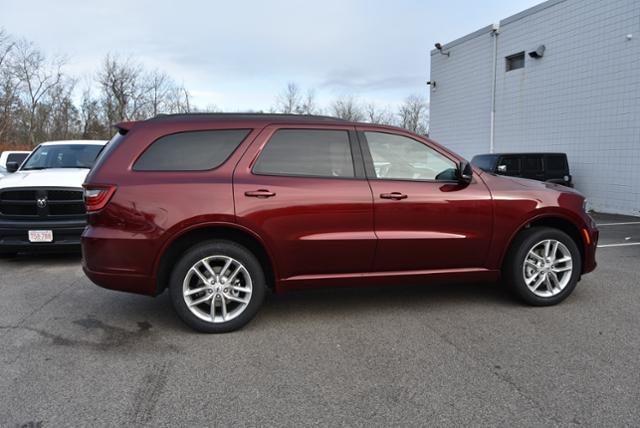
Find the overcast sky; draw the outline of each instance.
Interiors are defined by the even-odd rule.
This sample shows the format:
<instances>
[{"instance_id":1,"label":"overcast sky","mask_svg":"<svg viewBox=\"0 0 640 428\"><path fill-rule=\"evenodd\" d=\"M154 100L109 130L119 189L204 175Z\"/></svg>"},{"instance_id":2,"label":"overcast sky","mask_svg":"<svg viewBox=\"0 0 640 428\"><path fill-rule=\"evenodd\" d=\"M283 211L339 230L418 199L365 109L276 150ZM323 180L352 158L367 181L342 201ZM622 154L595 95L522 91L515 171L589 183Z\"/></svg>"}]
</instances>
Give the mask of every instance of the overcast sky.
<instances>
[{"instance_id":1,"label":"overcast sky","mask_svg":"<svg viewBox=\"0 0 640 428\"><path fill-rule=\"evenodd\" d=\"M394 106L412 92L428 96L425 84L429 74L429 53L435 42L447 42L539 3L539 0L408 0L368 1L364 0L280 1L111 0L107 1L77 0L0 0L0 25L13 35L31 40L48 54L62 54L68 58L67 72L77 76L94 74L106 53L130 56L150 68L161 68L190 90L198 107L213 105L228 111L269 109L288 81L295 81L303 88L315 88L321 104L341 95L353 95L361 99Z\"/></svg>"}]
</instances>

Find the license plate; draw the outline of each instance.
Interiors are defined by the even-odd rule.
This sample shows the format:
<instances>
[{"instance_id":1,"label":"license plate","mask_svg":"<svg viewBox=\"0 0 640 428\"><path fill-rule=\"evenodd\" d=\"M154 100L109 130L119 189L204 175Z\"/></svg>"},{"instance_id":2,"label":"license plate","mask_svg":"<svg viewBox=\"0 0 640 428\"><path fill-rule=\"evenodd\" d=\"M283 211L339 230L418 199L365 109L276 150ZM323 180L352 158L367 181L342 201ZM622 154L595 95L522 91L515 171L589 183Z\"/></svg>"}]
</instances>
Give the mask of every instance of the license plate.
<instances>
[{"instance_id":1,"label":"license plate","mask_svg":"<svg viewBox=\"0 0 640 428\"><path fill-rule=\"evenodd\" d=\"M28 237L30 242L53 242L53 230L28 230Z\"/></svg>"}]
</instances>

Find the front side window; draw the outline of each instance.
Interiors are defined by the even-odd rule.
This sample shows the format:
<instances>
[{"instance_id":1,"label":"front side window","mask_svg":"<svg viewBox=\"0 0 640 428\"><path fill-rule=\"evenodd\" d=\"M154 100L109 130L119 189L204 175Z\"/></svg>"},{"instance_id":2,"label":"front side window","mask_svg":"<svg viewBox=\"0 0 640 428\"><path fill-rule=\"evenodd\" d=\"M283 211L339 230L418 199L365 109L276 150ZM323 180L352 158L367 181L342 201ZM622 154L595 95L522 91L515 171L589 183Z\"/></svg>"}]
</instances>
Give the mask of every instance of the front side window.
<instances>
[{"instance_id":1,"label":"front side window","mask_svg":"<svg viewBox=\"0 0 640 428\"><path fill-rule=\"evenodd\" d=\"M136 162L133 169L137 171L201 171L213 169L223 164L249 133L250 129L241 129L239 130L220 130L183 132L162 137L152 143Z\"/></svg>"},{"instance_id":2,"label":"front side window","mask_svg":"<svg viewBox=\"0 0 640 428\"><path fill-rule=\"evenodd\" d=\"M516 157L503 157L500 162L500 164L498 167L498 173L515 174L520 174L520 159Z\"/></svg>"},{"instance_id":3,"label":"front side window","mask_svg":"<svg viewBox=\"0 0 640 428\"><path fill-rule=\"evenodd\" d=\"M21 170L38 170L54 168L86 168L90 169L94 163L103 146L98 144L62 144L48 145L38 146L22 166Z\"/></svg>"},{"instance_id":4,"label":"front side window","mask_svg":"<svg viewBox=\"0 0 640 428\"><path fill-rule=\"evenodd\" d=\"M351 178L355 177L348 132L339 130L285 129L275 132L261 152L252 172L259 175L275 175L321 177Z\"/></svg>"},{"instance_id":5,"label":"front side window","mask_svg":"<svg viewBox=\"0 0 640 428\"><path fill-rule=\"evenodd\" d=\"M456 168L456 163L428 146L416 140L398 135L376 132L364 132L373 161L376 178L383 179L422 180L455 180Z\"/></svg>"}]
</instances>

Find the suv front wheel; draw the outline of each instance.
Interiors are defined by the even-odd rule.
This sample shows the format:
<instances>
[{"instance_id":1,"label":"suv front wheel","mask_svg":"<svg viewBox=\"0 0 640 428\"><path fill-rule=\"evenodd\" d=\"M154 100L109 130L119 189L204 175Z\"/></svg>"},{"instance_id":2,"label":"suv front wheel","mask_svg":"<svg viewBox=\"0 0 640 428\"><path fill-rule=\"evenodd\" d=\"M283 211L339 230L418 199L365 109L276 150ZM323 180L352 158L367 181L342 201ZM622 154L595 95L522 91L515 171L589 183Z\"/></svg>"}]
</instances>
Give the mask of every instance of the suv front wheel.
<instances>
[{"instance_id":1,"label":"suv front wheel","mask_svg":"<svg viewBox=\"0 0 640 428\"><path fill-rule=\"evenodd\" d=\"M222 333L237 330L250 321L258 311L265 297L266 285L263 270L258 260L250 251L234 242L221 240L204 242L189 249L175 266L170 279L170 294L173 307L181 319L192 328L205 333Z\"/></svg>"},{"instance_id":2,"label":"suv front wheel","mask_svg":"<svg viewBox=\"0 0 640 428\"><path fill-rule=\"evenodd\" d=\"M580 252L574 240L565 233L557 229L542 227L532 227L520 233L511 247L503 272L508 285L526 302L532 305L541 306L553 305L559 303L571 294L579 279L581 271L581 257Z\"/></svg>"}]
</instances>

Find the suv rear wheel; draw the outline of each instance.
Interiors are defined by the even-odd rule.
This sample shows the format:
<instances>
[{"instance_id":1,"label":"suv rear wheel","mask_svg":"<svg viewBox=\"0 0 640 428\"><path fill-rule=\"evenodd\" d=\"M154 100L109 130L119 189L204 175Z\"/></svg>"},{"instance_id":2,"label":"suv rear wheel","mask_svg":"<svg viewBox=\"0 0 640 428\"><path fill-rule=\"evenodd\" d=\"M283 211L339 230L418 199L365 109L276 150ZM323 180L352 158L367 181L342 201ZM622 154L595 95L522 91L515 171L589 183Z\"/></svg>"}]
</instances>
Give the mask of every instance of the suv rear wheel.
<instances>
[{"instance_id":1,"label":"suv rear wheel","mask_svg":"<svg viewBox=\"0 0 640 428\"><path fill-rule=\"evenodd\" d=\"M581 270L581 258L579 250L574 240L565 233L557 229L542 227L533 227L520 233L513 244L503 270L506 281L513 291L527 303L537 306L544 306L557 304L569 296L577 284Z\"/></svg>"},{"instance_id":2,"label":"suv rear wheel","mask_svg":"<svg viewBox=\"0 0 640 428\"><path fill-rule=\"evenodd\" d=\"M263 302L266 291L266 285L263 270L258 260L250 251L234 242L221 240L204 242L189 249L175 266L170 279L170 294L173 307L181 319L188 325L196 330L207 333L220 333L233 331L242 327L254 317Z\"/></svg>"}]
</instances>

